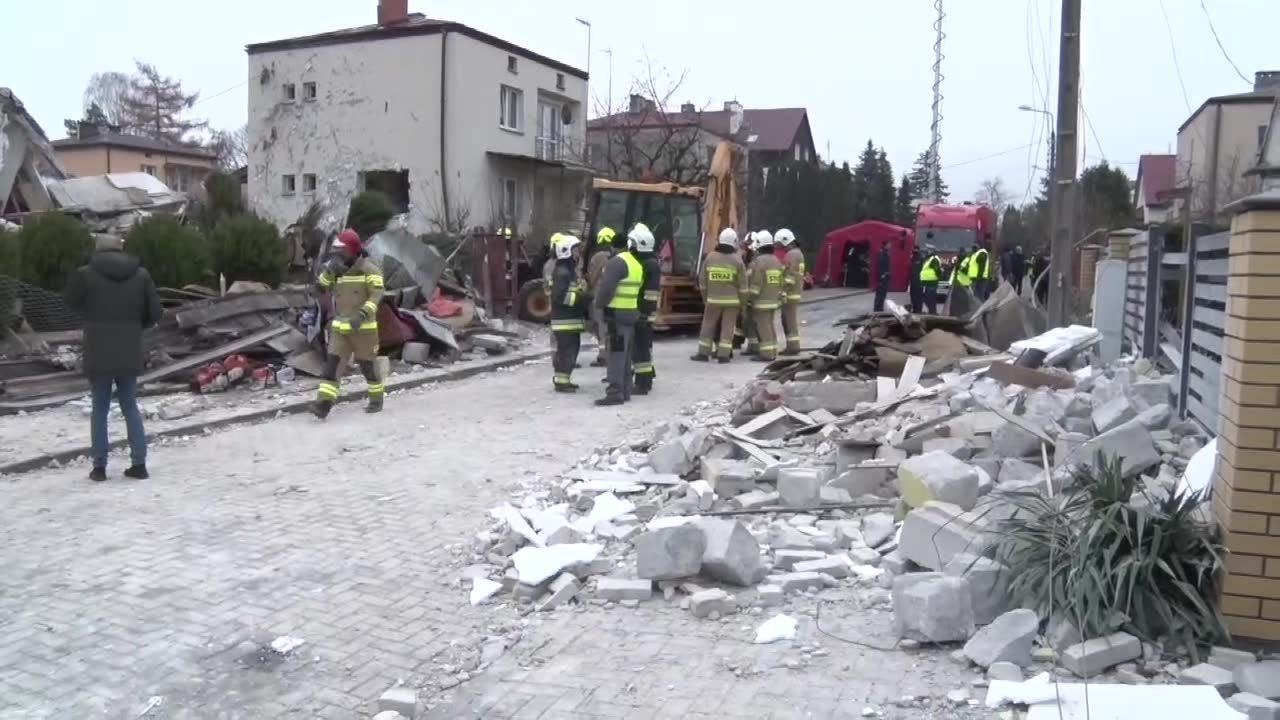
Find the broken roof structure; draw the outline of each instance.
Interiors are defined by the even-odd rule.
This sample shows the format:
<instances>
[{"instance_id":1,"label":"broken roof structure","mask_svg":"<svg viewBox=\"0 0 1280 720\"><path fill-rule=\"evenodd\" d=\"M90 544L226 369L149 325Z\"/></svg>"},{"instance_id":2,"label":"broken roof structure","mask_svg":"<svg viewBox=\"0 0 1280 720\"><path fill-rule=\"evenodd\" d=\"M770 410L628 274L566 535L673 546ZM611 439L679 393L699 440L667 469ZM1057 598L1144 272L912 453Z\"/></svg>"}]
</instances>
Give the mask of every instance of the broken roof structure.
<instances>
[{"instance_id":1,"label":"broken roof structure","mask_svg":"<svg viewBox=\"0 0 1280 720\"><path fill-rule=\"evenodd\" d=\"M12 91L8 88L0 87L0 215L5 215L53 209L54 203L41 178L65 179L66 172L57 158L43 130Z\"/></svg>"}]
</instances>

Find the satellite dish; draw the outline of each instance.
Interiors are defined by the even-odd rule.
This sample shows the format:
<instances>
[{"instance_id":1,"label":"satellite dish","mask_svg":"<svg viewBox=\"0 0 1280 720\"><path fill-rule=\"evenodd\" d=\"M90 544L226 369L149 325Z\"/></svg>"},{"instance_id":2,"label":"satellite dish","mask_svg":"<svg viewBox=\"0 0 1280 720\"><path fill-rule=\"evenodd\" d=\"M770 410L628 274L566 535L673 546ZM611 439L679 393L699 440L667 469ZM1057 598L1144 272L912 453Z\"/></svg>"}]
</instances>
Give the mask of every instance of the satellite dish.
<instances>
[{"instance_id":1,"label":"satellite dish","mask_svg":"<svg viewBox=\"0 0 1280 720\"><path fill-rule=\"evenodd\" d=\"M573 110L568 104L561 106L561 116L562 124L567 125L572 124L573 118Z\"/></svg>"}]
</instances>

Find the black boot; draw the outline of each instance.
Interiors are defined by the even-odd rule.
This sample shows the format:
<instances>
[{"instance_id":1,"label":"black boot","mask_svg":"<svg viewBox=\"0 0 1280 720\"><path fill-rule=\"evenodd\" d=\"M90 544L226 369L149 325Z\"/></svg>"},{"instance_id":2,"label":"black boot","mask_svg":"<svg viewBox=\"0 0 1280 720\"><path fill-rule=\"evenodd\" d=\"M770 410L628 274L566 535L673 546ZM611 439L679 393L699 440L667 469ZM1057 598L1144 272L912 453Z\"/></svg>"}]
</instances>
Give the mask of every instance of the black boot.
<instances>
[{"instance_id":1,"label":"black boot","mask_svg":"<svg viewBox=\"0 0 1280 720\"><path fill-rule=\"evenodd\" d=\"M556 393L566 393L571 394L576 392L579 387L575 385L565 384L558 384L553 387Z\"/></svg>"},{"instance_id":2,"label":"black boot","mask_svg":"<svg viewBox=\"0 0 1280 720\"><path fill-rule=\"evenodd\" d=\"M371 414L380 412L383 410L384 402L384 396L382 395L373 396L371 395L365 408L365 412Z\"/></svg>"},{"instance_id":3,"label":"black boot","mask_svg":"<svg viewBox=\"0 0 1280 720\"><path fill-rule=\"evenodd\" d=\"M333 406L333 401L329 400L317 400L313 407L312 412L318 419L323 420L327 418Z\"/></svg>"},{"instance_id":4,"label":"black boot","mask_svg":"<svg viewBox=\"0 0 1280 720\"><path fill-rule=\"evenodd\" d=\"M625 403L624 399L616 395L606 395L605 397L598 399L593 403L597 406L617 406Z\"/></svg>"},{"instance_id":5,"label":"black boot","mask_svg":"<svg viewBox=\"0 0 1280 720\"><path fill-rule=\"evenodd\" d=\"M649 395L652 389L652 382L647 382L638 377L637 376L634 383L632 393L635 395Z\"/></svg>"},{"instance_id":6,"label":"black boot","mask_svg":"<svg viewBox=\"0 0 1280 720\"><path fill-rule=\"evenodd\" d=\"M134 465L124 471L123 475L128 478L135 479L149 479L149 474L145 465Z\"/></svg>"},{"instance_id":7,"label":"black boot","mask_svg":"<svg viewBox=\"0 0 1280 720\"><path fill-rule=\"evenodd\" d=\"M102 482L107 479L105 471L105 467L94 467L89 474L89 479L96 482Z\"/></svg>"},{"instance_id":8,"label":"black boot","mask_svg":"<svg viewBox=\"0 0 1280 720\"><path fill-rule=\"evenodd\" d=\"M709 362L710 358L709 356L701 353L697 353L689 358L693 361L700 362Z\"/></svg>"},{"instance_id":9,"label":"black boot","mask_svg":"<svg viewBox=\"0 0 1280 720\"><path fill-rule=\"evenodd\" d=\"M720 364L729 364L732 360L728 357L719 357L717 361Z\"/></svg>"}]
</instances>

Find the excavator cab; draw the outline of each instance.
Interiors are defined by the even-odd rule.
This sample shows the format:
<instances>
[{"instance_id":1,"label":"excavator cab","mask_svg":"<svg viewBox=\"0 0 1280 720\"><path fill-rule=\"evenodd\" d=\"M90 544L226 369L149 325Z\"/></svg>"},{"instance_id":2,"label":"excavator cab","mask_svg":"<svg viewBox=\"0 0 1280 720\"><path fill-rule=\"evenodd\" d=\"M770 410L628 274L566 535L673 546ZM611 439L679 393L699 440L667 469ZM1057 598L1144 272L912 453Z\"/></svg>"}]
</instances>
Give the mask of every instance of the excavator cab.
<instances>
[{"instance_id":1,"label":"excavator cab","mask_svg":"<svg viewBox=\"0 0 1280 720\"><path fill-rule=\"evenodd\" d=\"M696 285L696 276L702 253L702 207L704 191L700 188L684 187L671 183L622 182L597 179L593 183L592 211L586 236L586 258L595 251L597 232L604 227L610 227L618 234L615 243L625 244L626 232L638 222L646 223L657 240L656 251L662 267L661 298L654 322L657 329L699 325L704 304Z\"/></svg>"}]
</instances>

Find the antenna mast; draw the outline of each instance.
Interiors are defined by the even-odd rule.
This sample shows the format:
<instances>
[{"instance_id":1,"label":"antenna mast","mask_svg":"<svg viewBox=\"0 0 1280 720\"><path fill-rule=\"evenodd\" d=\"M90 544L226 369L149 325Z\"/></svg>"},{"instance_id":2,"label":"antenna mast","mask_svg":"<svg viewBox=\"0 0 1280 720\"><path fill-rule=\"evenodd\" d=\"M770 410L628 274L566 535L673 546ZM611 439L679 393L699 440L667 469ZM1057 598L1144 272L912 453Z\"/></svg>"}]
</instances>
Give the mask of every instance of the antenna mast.
<instances>
[{"instance_id":1,"label":"antenna mast","mask_svg":"<svg viewBox=\"0 0 1280 720\"><path fill-rule=\"evenodd\" d=\"M943 0L935 0L934 6L938 16L934 24L936 35L934 47L935 59L933 66L934 75L932 111L931 136L928 163L929 181L927 195L930 201L936 203L941 202L940 191L940 171L939 152L941 137L941 123L942 119L941 108L942 98L941 87L944 77L941 70L943 57L942 44L945 37L943 30L943 22L945 15L943 9Z\"/></svg>"}]
</instances>

